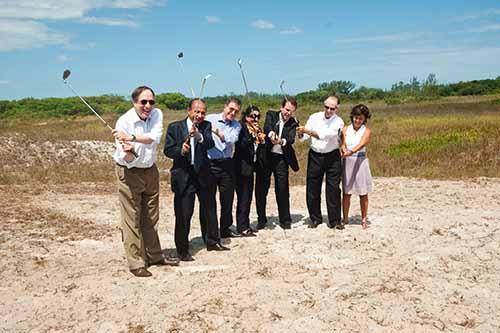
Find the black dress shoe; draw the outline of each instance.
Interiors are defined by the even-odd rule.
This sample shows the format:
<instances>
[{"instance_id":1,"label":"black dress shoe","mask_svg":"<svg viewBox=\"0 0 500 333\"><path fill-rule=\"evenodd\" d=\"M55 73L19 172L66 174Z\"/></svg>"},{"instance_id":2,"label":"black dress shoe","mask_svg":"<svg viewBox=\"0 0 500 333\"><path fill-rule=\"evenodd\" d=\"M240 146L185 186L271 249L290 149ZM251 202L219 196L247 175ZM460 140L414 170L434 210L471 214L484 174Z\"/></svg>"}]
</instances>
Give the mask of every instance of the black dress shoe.
<instances>
[{"instance_id":1,"label":"black dress shoe","mask_svg":"<svg viewBox=\"0 0 500 333\"><path fill-rule=\"evenodd\" d=\"M311 221L309 225L308 224L308 228L316 228L323 222L317 221Z\"/></svg>"},{"instance_id":2,"label":"black dress shoe","mask_svg":"<svg viewBox=\"0 0 500 333\"><path fill-rule=\"evenodd\" d=\"M178 253L177 258L178 256L179 260L184 261L193 261L195 260L189 252L185 252L187 253Z\"/></svg>"},{"instance_id":3,"label":"black dress shoe","mask_svg":"<svg viewBox=\"0 0 500 333\"><path fill-rule=\"evenodd\" d=\"M280 223L280 227L283 229L291 229L291 223Z\"/></svg>"},{"instance_id":4,"label":"black dress shoe","mask_svg":"<svg viewBox=\"0 0 500 333\"><path fill-rule=\"evenodd\" d=\"M142 268L132 269L130 271L134 276L139 277L148 277L152 276L152 273L148 271L145 267L140 267Z\"/></svg>"},{"instance_id":5,"label":"black dress shoe","mask_svg":"<svg viewBox=\"0 0 500 333\"><path fill-rule=\"evenodd\" d=\"M341 230L345 229L344 225L341 223L335 225L335 229L340 230Z\"/></svg>"},{"instance_id":6,"label":"black dress shoe","mask_svg":"<svg viewBox=\"0 0 500 333\"><path fill-rule=\"evenodd\" d=\"M226 247L221 244L216 244L212 245L207 245L207 251L229 251L230 249L231 248Z\"/></svg>"},{"instance_id":7,"label":"black dress shoe","mask_svg":"<svg viewBox=\"0 0 500 333\"><path fill-rule=\"evenodd\" d=\"M264 229L266 226L267 222L265 221L258 221L257 228L259 230Z\"/></svg>"},{"instance_id":8,"label":"black dress shoe","mask_svg":"<svg viewBox=\"0 0 500 333\"><path fill-rule=\"evenodd\" d=\"M249 228L250 229L245 230L240 233L241 237L254 237L258 236L253 232L253 230Z\"/></svg>"},{"instance_id":9,"label":"black dress shoe","mask_svg":"<svg viewBox=\"0 0 500 333\"><path fill-rule=\"evenodd\" d=\"M241 237L241 234L230 229L229 230L223 233L221 233L221 238L236 238Z\"/></svg>"},{"instance_id":10,"label":"black dress shoe","mask_svg":"<svg viewBox=\"0 0 500 333\"><path fill-rule=\"evenodd\" d=\"M150 265L157 265L164 266L162 265L171 266L179 266L179 259L177 258L167 256L156 262L151 263Z\"/></svg>"}]
</instances>

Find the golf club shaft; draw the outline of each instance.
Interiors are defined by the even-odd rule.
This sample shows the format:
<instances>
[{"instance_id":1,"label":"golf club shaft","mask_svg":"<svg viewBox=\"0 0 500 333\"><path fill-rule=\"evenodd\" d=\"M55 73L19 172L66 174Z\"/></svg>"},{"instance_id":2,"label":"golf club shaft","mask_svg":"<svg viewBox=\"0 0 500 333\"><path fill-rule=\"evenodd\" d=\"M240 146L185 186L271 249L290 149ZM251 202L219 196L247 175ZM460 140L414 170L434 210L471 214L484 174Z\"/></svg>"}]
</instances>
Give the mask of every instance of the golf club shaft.
<instances>
[{"instance_id":1,"label":"golf club shaft","mask_svg":"<svg viewBox=\"0 0 500 333\"><path fill-rule=\"evenodd\" d=\"M246 78L244 73L243 68L241 63L239 63L240 70L242 77L245 88L247 98L249 102L250 107L252 107L252 105L251 101L247 84Z\"/></svg>"},{"instance_id":2,"label":"golf club shaft","mask_svg":"<svg viewBox=\"0 0 500 333\"><path fill-rule=\"evenodd\" d=\"M193 88L190 86L186 76L182 62L180 59L181 58L178 58L179 66L180 64L182 74L184 78L186 84L189 88L191 92L192 96L192 98L196 98L196 96Z\"/></svg>"},{"instance_id":3,"label":"golf club shaft","mask_svg":"<svg viewBox=\"0 0 500 333\"><path fill-rule=\"evenodd\" d=\"M73 92L76 96L80 98L83 103L102 121L110 130L114 130L113 129L98 113L79 95L67 81L65 81L65 83Z\"/></svg>"}]
</instances>

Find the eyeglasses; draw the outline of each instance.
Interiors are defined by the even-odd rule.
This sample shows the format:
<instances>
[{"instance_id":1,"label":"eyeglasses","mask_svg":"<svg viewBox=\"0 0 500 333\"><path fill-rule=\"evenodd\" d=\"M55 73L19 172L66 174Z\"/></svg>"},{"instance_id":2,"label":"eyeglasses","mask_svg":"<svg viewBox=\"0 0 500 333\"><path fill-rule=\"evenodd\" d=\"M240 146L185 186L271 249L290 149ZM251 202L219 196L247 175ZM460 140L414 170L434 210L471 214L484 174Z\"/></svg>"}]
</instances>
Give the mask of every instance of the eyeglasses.
<instances>
[{"instance_id":1,"label":"eyeglasses","mask_svg":"<svg viewBox=\"0 0 500 333\"><path fill-rule=\"evenodd\" d=\"M140 100L140 105L141 103L144 107L148 102L151 106L155 104L155 100Z\"/></svg>"},{"instance_id":2,"label":"eyeglasses","mask_svg":"<svg viewBox=\"0 0 500 333\"><path fill-rule=\"evenodd\" d=\"M324 105L325 110L329 110L334 111L337 109L338 109L338 105L337 105L334 107L330 107L326 105Z\"/></svg>"},{"instance_id":3,"label":"eyeglasses","mask_svg":"<svg viewBox=\"0 0 500 333\"><path fill-rule=\"evenodd\" d=\"M255 119L260 119L260 114L250 114L249 117Z\"/></svg>"}]
</instances>

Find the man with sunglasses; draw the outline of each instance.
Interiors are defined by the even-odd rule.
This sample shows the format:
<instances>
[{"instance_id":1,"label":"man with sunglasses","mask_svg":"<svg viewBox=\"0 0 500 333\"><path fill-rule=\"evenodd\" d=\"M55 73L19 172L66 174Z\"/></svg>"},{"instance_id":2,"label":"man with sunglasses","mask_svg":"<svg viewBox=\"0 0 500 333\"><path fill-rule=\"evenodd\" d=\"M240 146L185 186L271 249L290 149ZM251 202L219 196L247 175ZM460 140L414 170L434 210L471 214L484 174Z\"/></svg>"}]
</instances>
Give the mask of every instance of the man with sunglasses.
<instances>
[{"instance_id":1,"label":"man with sunglasses","mask_svg":"<svg viewBox=\"0 0 500 333\"><path fill-rule=\"evenodd\" d=\"M219 190L219 198L221 207L220 212L220 238L239 237L239 234L230 229L233 223L232 210L234 195L235 184L234 163L233 159L235 144L238 140L241 127L240 123L235 118L241 110L241 101L235 97L230 97L225 101L223 112L218 114L212 114L207 117L207 121L211 122L212 126L213 138L215 146L208 150L208 157L210 161L210 169L211 173L216 180L216 184L210 188L210 202L207 204L211 207L216 207L216 195L217 187ZM210 239L210 234L206 244L209 251L220 251L229 249L219 244L210 245L211 241L218 241Z\"/></svg>"},{"instance_id":2,"label":"man with sunglasses","mask_svg":"<svg viewBox=\"0 0 500 333\"><path fill-rule=\"evenodd\" d=\"M116 164L115 172L117 177L121 217L121 224L122 238L129 267L131 273L138 277L148 277L152 275L146 268L151 265L170 265L175 266L179 264L178 259L164 256L160 244L157 231L157 225L159 218L159 173L155 164L157 153L157 148L162 136L163 124L163 116L161 110L153 107L155 103L155 95L152 89L146 86L140 86L133 91L132 96L133 107L119 118L115 128L112 132L116 141L116 150L114 156Z\"/></svg>"},{"instance_id":3,"label":"man with sunglasses","mask_svg":"<svg viewBox=\"0 0 500 333\"><path fill-rule=\"evenodd\" d=\"M341 220L341 197L340 184L342 171L341 166L341 156L339 148L341 141L341 131L344 126L344 122L337 114L340 103L339 97L334 96L329 96L324 102L324 111L315 113L310 116L305 126L298 126L297 131L302 140L311 139L310 149L308 155L308 159L306 189L306 198L310 221L309 228L315 228L322 223L321 202L321 190L323 179L326 175L326 198L328 218L327 226L331 228L344 229Z\"/></svg>"},{"instance_id":4,"label":"man with sunglasses","mask_svg":"<svg viewBox=\"0 0 500 333\"><path fill-rule=\"evenodd\" d=\"M264 126L264 131L266 135L266 163L262 166L257 165L256 176L256 191L255 191L258 220L257 229L261 229L265 228L267 221L266 211L267 197L271 181L271 175L274 174L275 192L278 208L279 220L280 226L284 229L291 229L291 223L289 189L289 167L294 171L298 171L299 167L293 146L296 134L296 128L298 124L294 116L296 110L298 106L296 99L292 97L285 97L282 102L280 111L267 111Z\"/></svg>"}]
</instances>

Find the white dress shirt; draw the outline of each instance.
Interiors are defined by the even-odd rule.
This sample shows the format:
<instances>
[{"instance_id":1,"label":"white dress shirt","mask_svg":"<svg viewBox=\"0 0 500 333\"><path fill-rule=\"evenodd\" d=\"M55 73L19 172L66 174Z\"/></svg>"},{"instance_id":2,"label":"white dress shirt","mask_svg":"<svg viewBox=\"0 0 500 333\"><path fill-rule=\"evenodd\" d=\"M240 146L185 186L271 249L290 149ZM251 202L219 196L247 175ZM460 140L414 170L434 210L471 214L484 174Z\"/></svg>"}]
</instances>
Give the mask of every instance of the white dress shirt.
<instances>
[{"instance_id":1,"label":"white dress shirt","mask_svg":"<svg viewBox=\"0 0 500 333\"><path fill-rule=\"evenodd\" d=\"M341 135L341 131L344 126L342 118L335 114L327 119L324 112L318 112L311 115L307 121L305 128L318 134L319 138L311 137L311 149L318 153L328 153L340 147ZM308 139L310 136L305 133L301 141Z\"/></svg>"},{"instance_id":2,"label":"white dress shirt","mask_svg":"<svg viewBox=\"0 0 500 333\"><path fill-rule=\"evenodd\" d=\"M283 129L285 123L282 117L282 115L280 112L279 117L279 123L278 121L279 129L279 133L274 133L276 132L272 131L269 132L270 136L272 136L272 132L276 137L277 138L281 138L282 133ZM271 148L271 152L282 155L283 153L282 145L283 146L287 145L286 144L286 139L283 138L282 140L282 144L276 144Z\"/></svg>"},{"instance_id":3,"label":"white dress shirt","mask_svg":"<svg viewBox=\"0 0 500 333\"><path fill-rule=\"evenodd\" d=\"M153 142L149 144L144 144L137 142L133 142L135 151L138 156L128 163L124 158L126 154L123 150L121 146L116 139L116 150L113 157L116 163L117 163L128 168L136 167L137 168L149 168L155 163L157 155L157 148L161 140L163 132L163 115L161 110L156 108L152 110L148 118L144 121L139 117L135 109L131 108L118 119L115 128L128 134L137 136L142 135L146 136L153 140Z\"/></svg>"}]
</instances>

